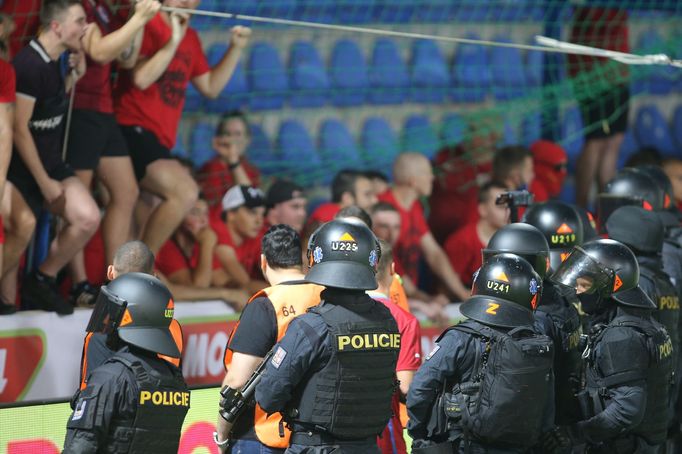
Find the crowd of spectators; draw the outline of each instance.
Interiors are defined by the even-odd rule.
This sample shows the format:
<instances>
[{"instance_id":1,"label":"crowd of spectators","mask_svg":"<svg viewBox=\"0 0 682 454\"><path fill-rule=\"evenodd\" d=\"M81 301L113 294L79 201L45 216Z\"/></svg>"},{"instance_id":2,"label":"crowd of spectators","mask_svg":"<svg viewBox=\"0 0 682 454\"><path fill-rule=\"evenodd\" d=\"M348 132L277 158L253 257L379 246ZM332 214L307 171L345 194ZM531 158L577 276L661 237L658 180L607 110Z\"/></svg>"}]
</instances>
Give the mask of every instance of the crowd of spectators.
<instances>
[{"instance_id":1,"label":"crowd of spectators","mask_svg":"<svg viewBox=\"0 0 682 454\"><path fill-rule=\"evenodd\" d=\"M500 137L490 125L473 124L465 142L443 148L431 162L416 149L399 154L393 165L391 182L381 169L345 169L338 172L331 183L329 201L309 207L305 189L292 181L277 179L266 182L246 152L250 139L249 120L243 112L228 112L221 118L212 141L216 156L197 170L171 155L188 83L192 83L203 96L216 97L228 82L250 37L250 29L236 25L229 33L229 48L215 66L210 67L187 15L163 12L156 0L139 0L126 18L79 0L44 0L40 18L40 33L14 55L10 55L11 20L4 15L0 27L0 180L4 240L0 272L2 277L0 313L9 314L20 308L72 313L75 306L90 306L118 247L132 239L142 240L156 256L156 274L170 285L177 300L225 299L239 311L250 294L266 286L261 269L261 238L270 226L285 223L301 234L304 252L308 238L319 225L341 215L362 218L393 253L395 268L385 273L384 292L395 301L435 321L445 321L444 309L449 302L467 299L473 274L481 264L481 252L494 232L510 221L508 207L494 203L502 192L530 188L538 202L559 195L566 173L567 155L559 145L542 139L528 148L517 146L496 148ZM47 257L29 267L26 250L42 210L49 210L57 221ZM673 182L678 203L682 198L682 161L670 160L663 166ZM71 122L67 131L69 96L76 90ZM196 2L164 1L165 6L196 6Z\"/></svg>"}]
</instances>

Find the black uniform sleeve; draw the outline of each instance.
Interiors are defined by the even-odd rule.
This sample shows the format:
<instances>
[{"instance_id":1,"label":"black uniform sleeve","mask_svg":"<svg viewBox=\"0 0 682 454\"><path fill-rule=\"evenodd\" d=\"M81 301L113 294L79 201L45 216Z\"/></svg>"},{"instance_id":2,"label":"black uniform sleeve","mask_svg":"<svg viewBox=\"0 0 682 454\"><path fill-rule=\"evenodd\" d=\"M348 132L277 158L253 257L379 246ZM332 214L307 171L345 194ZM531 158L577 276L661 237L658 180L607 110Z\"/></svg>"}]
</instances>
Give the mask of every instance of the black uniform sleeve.
<instances>
[{"instance_id":1,"label":"black uniform sleeve","mask_svg":"<svg viewBox=\"0 0 682 454\"><path fill-rule=\"evenodd\" d=\"M311 314L304 314L295 319L289 324L286 334L275 347L275 354L267 364L261 380L256 390L256 401L269 414L283 410L292 397L293 391L309 370L326 363L329 359L331 346L326 326L319 316Z\"/></svg>"},{"instance_id":2,"label":"black uniform sleeve","mask_svg":"<svg viewBox=\"0 0 682 454\"><path fill-rule=\"evenodd\" d=\"M409 417L408 432L413 439L422 440L427 438L427 427L432 412L432 408L446 380L462 380L462 371L472 369L476 351L468 346L472 337L456 330L452 330L442 338L430 353L426 356L425 361L418 370L411 384L407 397L407 409Z\"/></svg>"},{"instance_id":3,"label":"black uniform sleeve","mask_svg":"<svg viewBox=\"0 0 682 454\"><path fill-rule=\"evenodd\" d=\"M12 63L15 69L16 75L16 90L17 94L23 95L39 99L43 96L43 91L41 87L44 85L43 80L44 75L42 71L44 65L36 65L36 60L35 55L26 49L18 54Z\"/></svg>"},{"instance_id":4,"label":"black uniform sleeve","mask_svg":"<svg viewBox=\"0 0 682 454\"><path fill-rule=\"evenodd\" d=\"M67 430L63 453L94 453L103 451L103 445L110 430L111 423L114 419L134 410L134 404L136 397L136 391L132 389L130 375L122 365L117 364L107 364L95 370L88 378L88 385L77 397L74 410L67 423Z\"/></svg>"},{"instance_id":5,"label":"black uniform sleeve","mask_svg":"<svg viewBox=\"0 0 682 454\"><path fill-rule=\"evenodd\" d=\"M267 297L260 297L255 299L245 306L238 325L231 337L228 348L234 352L243 353L263 358L277 341L277 325L276 316L273 306Z\"/></svg>"},{"instance_id":6,"label":"black uniform sleeve","mask_svg":"<svg viewBox=\"0 0 682 454\"><path fill-rule=\"evenodd\" d=\"M646 381L642 378L624 383L607 389L608 394L607 405L603 411L589 419L578 423L578 427L586 439L594 443L614 438L640 424L644 416L647 396ZM603 337L597 350L595 360L603 375L607 377L631 371L642 371L643 377L649 364L649 353L643 339L628 328L612 328Z\"/></svg>"}]
</instances>

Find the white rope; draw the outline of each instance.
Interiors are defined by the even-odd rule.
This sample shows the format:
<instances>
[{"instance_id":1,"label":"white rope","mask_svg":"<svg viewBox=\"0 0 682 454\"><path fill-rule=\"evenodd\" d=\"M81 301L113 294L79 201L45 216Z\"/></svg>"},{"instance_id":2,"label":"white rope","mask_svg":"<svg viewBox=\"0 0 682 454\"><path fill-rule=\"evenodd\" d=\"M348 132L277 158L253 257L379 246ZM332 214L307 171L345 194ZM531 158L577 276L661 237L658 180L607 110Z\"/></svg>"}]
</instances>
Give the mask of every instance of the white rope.
<instances>
[{"instance_id":1,"label":"white rope","mask_svg":"<svg viewBox=\"0 0 682 454\"><path fill-rule=\"evenodd\" d=\"M575 54L599 57L610 58L628 65L667 65L682 68L682 60L673 60L665 54L639 55L574 44L538 35L534 38L539 45L523 44L455 37L372 28L275 18L203 10L199 10L162 6L161 11L172 12L238 20L296 26L339 31L416 39L421 39L453 43L474 44L479 45L568 54Z\"/></svg>"}]
</instances>

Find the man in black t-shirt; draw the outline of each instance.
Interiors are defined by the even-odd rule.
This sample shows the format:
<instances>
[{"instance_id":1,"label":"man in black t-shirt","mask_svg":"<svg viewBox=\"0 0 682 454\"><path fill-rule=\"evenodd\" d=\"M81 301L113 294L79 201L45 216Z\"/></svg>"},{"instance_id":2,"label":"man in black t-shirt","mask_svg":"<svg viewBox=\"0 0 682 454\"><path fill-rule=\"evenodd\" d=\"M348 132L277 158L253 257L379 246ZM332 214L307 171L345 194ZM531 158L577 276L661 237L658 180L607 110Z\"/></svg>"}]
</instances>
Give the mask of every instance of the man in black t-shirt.
<instances>
[{"instance_id":1,"label":"man in black t-shirt","mask_svg":"<svg viewBox=\"0 0 682 454\"><path fill-rule=\"evenodd\" d=\"M302 270L302 255L300 238L294 229L284 224L278 224L270 228L262 238L261 271L271 286L255 294L245 306L237 326L231 334L225 354L225 364L228 371L222 384L236 390L241 388L274 345L284 334L289 323L297 316L305 313L308 308L319 304L322 286L305 282ZM218 431L215 435L215 441L223 452L266 453L283 453L289 442L289 433L282 427L280 436L281 415L271 415L268 419L262 408L250 406L235 422L233 426L218 416Z\"/></svg>"},{"instance_id":2,"label":"man in black t-shirt","mask_svg":"<svg viewBox=\"0 0 682 454\"><path fill-rule=\"evenodd\" d=\"M56 275L83 247L98 227L100 218L98 207L83 184L75 177L73 171L62 161L62 145L68 108L67 94L86 70L81 41L86 29L85 14L79 0L44 0L40 15L42 32L15 56L13 62L17 78L16 88L17 94L14 133L14 148L8 178L18 190L37 218L44 204L55 214L63 218L64 224L50 248L46 258L24 282L22 288L22 305L24 309L41 309L66 314L73 313L73 307L60 296L56 287ZM65 78L60 70L59 57L66 51L70 51L69 60L70 72ZM80 275L73 275L74 283L86 280L83 268Z\"/></svg>"}]
</instances>

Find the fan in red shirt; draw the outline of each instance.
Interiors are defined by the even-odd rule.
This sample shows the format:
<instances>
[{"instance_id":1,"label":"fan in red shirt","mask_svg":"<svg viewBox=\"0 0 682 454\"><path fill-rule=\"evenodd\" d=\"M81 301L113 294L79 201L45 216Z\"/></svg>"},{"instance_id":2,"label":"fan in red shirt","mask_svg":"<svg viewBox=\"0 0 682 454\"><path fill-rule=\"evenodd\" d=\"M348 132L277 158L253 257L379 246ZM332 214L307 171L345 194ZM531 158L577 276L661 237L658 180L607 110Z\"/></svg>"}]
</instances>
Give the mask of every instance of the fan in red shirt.
<instances>
[{"instance_id":1,"label":"fan in red shirt","mask_svg":"<svg viewBox=\"0 0 682 454\"><path fill-rule=\"evenodd\" d=\"M277 180L269 188L266 195L266 226L263 228L279 224L284 224L290 226L299 234L303 229L306 219L306 208L307 200L303 192L303 188L290 181L284 180Z\"/></svg>"},{"instance_id":2,"label":"fan in red shirt","mask_svg":"<svg viewBox=\"0 0 682 454\"><path fill-rule=\"evenodd\" d=\"M310 216L306 224L304 237L302 239L305 243L310 235L321 225L334 219L337 214L340 210L349 206L355 205L367 211L377 202L377 195L374 191L374 187L370 179L361 171L349 169L345 169L338 172L332 181L331 188L332 195L331 202L322 204L317 207Z\"/></svg>"},{"instance_id":3,"label":"fan in red shirt","mask_svg":"<svg viewBox=\"0 0 682 454\"><path fill-rule=\"evenodd\" d=\"M553 142L546 140L538 140L529 147L533 157L534 178L530 185L530 191L534 196L534 202L539 203L558 197L561 191L564 180L567 174L567 158L566 153L561 146Z\"/></svg>"},{"instance_id":4,"label":"fan in red shirt","mask_svg":"<svg viewBox=\"0 0 682 454\"><path fill-rule=\"evenodd\" d=\"M401 337L400 348L396 370L396 374L400 384L393 396L392 402L393 414L387 426L377 441L378 446L383 454L406 454L406 445L403 436L403 427L400 417L400 401L404 400L415 373L421 364L421 333L419 323L415 316L404 310L392 302L389 297L390 287L395 273L392 248L387 241L380 240L381 248L381 256L377 268L376 276L378 285L376 291L366 292L374 299L382 303L389 309L397 324Z\"/></svg>"},{"instance_id":5,"label":"fan in red shirt","mask_svg":"<svg viewBox=\"0 0 682 454\"><path fill-rule=\"evenodd\" d=\"M455 138L456 142L441 149L435 157L433 163L435 178L433 192L429 200L430 209L429 226L438 243L442 244L449 235L470 221L475 221L477 216L476 197L478 186L490 180L491 160L500 137L498 122L493 118L485 118L470 122L464 136Z\"/></svg>"},{"instance_id":6,"label":"fan in red shirt","mask_svg":"<svg viewBox=\"0 0 682 454\"><path fill-rule=\"evenodd\" d=\"M214 206L220 203L225 192L234 185L260 186L260 171L250 163L245 155L250 139L250 131L248 121L244 113L237 111L232 111L222 116L216 130L212 143L217 156L205 163L197 173L197 178L203 195L210 205Z\"/></svg>"},{"instance_id":7,"label":"fan in red shirt","mask_svg":"<svg viewBox=\"0 0 682 454\"><path fill-rule=\"evenodd\" d=\"M397 262L402 269L398 269L399 274L410 277L417 284L419 261L423 255L432 272L437 275L456 299L463 300L469 296L468 290L463 286L459 277L452 268L446 255L429 230L427 225L419 198L428 197L431 193L434 176L430 163L426 157L418 153L401 153L393 165L394 185L390 190L379 196L380 200L392 204L399 212L401 216L401 232L394 253Z\"/></svg>"},{"instance_id":8,"label":"fan in red shirt","mask_svg":"<svg viewBox=\"0 0 682 454\"><path fill-rule=\"evenodd\" d=\"M161 11L145 27L143 39L137 64L132 70L121 73L114 97L114 110L129 149L135 172L141 188L161 197L162 201L151 213L145 227L142 238L154 253L158 251L192 207L198 196L198 187L194 180L179 163L171 158L170 150L174 145L185 98L187 85L191 82L202 95L212 98L217 97L231 77L250 35L250 29L239 26L232 27L230 35L230 46L218 64L210 69L197 34L189 25L189 16L182 13L168 13ZM164 5L170 7L186 7L188 2L177 0L165 0ZM191 2L191 7L195 7L199 2Z\"/></svg>"},{"instance_id":9,"label":"fan in red shirt","mask_svg":"<svg viewBox=\"0 0 682 454\"><path fill-rule=\"evenodd\" d=\"M263 232L262 228L264 223L265 199L261 190L253 187L245 186L234 186L224 195L221 205L211 210L210 223L217 236L218 242L215 252L222 269L214 273L214 285L245 288L251 292L255 292L265 287L260 268L261 240Z\"/></svg>"},{"instance_id":10,"label":"fan in red shirt","mask_svg":"<svg viewBox=\"0 0 682 454\"><path fill-rule=\"evenodd\" d=\"M473 281L473 275L480 267L482 263L481 251L487 244L495 232L509 222L509 208L505 205L497 205L495 201L499 195L507 190L501 183L489 182L479 189L478 206L479 219L466 225L448 237L444 245L445 251L455 272L459 275L464 285L470 288Z\"/></svg>"}]
</instances>

